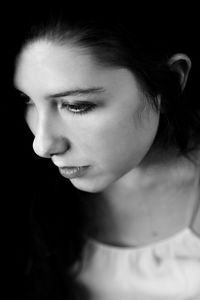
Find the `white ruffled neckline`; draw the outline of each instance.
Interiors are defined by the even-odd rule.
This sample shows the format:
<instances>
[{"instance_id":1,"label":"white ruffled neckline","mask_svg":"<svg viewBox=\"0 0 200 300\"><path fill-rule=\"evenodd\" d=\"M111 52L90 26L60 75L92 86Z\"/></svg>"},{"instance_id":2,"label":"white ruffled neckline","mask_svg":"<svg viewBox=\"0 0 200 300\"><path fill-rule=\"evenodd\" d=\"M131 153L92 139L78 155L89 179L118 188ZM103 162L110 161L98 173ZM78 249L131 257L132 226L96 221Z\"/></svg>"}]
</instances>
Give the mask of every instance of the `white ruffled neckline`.
<instances>
[{"instance_id":1,"label":"white ruffled neckline","mask_svg":"<svg viewBox=\"0 0 200 300\"><path fill-rule=\"evenodd\" d=\"M197 241L196 242L200 244L200 237L191 229L187 227L179 231L171 236L168 237L157 241L156 242L140 246L118 246L104 243L97 240L91 237L85 237L86 241L86 244L89 244L96 248L109 251L111 250L117 252L133 252L140 251L151 248L163 247L168 244L173 242L176 241L176 242L181 240L185 237L188 236L192 236L192 239Z\"/></svg>"},{"instance_id":2,"label":"white ruffled neckline","mask_svg":"<svg viewBox=\"0 0 200 300\"><path fill-rule=\"evenodd\" d=\"M185 229L169 238L143 247L118 247L101 243L93 239L89 238L82 254L82 259L78 267L79 271L77 278L77 282L86 287L93 297L90 299L107 299L112 300L125 299L153 300L158 299L179 300L188 299L200 300L200 239L189 227Z\"/></svg>"}]
</instances>

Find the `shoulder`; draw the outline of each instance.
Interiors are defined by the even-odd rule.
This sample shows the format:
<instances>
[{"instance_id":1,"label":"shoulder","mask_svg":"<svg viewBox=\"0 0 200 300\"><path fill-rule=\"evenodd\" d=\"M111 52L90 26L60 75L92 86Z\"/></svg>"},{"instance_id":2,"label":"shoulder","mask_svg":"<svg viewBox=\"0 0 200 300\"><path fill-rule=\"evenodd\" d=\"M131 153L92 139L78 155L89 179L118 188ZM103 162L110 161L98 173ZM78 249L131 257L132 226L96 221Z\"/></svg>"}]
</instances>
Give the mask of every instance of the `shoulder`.
<instances>
[{"instance_id":1,"label":"shoulder","mask_svg":"<svg viewBox=\"0 0 200 300\"><path fill-rule=\"evenodd\" d=\"M193 229L198 236L200 237L200 155L198 157L197 166L198 170L197 168L198 178L198 184L197 184L198 186L197 191L198 189L197 196L197 209L195 218L193 226ZM200 152L198 153L200 154Z\"/></svg>"},{"instance_id":2,"label":"shoulder","mask_svg":"<svg viewBox=\"0 0 200 300\"><path fill-rule=\"evenodd\" d=\"M193 231L200 237L200 150L197 151L193 153L193 157L196 169L197 179L197 200L195 216L194 221L192 227Z\"/></svg>"},{"instance_id":3,"label":"shoulder","mask_svg":"<svg viewBox=\"0 0 200 300\"><path fill-rule=\"evenodd\" d=\"M199 208L194 221L192 226L192 230L200 237L200 205L199 203ZM200 204L200 200L199 198L199 202Z\"/></svg>"}]
</instances>

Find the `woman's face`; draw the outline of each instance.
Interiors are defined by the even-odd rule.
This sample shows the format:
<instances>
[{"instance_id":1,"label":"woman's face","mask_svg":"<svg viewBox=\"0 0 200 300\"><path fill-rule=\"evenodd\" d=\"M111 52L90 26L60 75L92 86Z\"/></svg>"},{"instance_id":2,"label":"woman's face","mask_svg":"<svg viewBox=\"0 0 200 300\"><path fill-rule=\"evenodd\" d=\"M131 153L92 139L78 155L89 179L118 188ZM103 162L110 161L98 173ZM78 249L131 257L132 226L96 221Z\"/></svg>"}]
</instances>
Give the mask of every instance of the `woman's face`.
<instances>
[{"instance_id":1,"label":"woman's face","mask_svg":"<svg viewBox=\"0 0 200 300\"><path fill-rule=\"evenodd\" d=\"M27 105L26 121L34 135L33 149L37 155L47 158L51 158L52 162L58 167L64 177L69 178L74 186L81 190L89 192L101 192L113 183L134 172L139 166L151 146L157 131L159 116L148 104L140 86L132 72L124 68L114 68L102 66L96 62L90 54L69 45L62 46L55 43L44 41L37 41L25 48L17 60L14 82L16 87L30 99ZM87 166L87 168L69 169L64 168L73 166Z\"/></svg>"}]
</instances>

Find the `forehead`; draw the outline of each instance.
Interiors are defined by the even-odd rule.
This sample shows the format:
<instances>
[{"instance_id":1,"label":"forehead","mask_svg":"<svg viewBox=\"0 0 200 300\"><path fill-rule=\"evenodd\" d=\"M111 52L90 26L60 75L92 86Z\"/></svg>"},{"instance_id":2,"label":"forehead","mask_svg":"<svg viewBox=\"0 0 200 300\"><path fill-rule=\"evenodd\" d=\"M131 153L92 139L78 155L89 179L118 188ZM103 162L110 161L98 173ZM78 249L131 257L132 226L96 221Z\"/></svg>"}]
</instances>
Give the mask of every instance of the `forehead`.
<instances>
[{"instance_id":1,"label":"forehead","mask_svg":"<svg viewBox=\"0 0 200 300\"><path fill-rule=\"evenodd\" d=\"M61 80L67 77L73 81L74 76L80 74L80 75L87 71L87 73L94 72L94 65L91 59L88 54L80 54L80 50L74 47L68 46L60 46L47 41L40 41L29 45L23 50L18 59L16 65L16 70L14 79L16 86L26 86L30 82L38 81L42 83L45 78L51 82L51 86L56 79Z\"/></svg>"},{"instance_id":2,"label":"forehead","mask_svg":"<svg viewBox=\"0 0 200 300\"><path fill-rule=\"evenodd\" d=\"M16 69L14 79L14 85L28 95L31 93L49 94L58 92L66 88L73 89L77 87L89 88L90 86L101 85L105 87L115 88L119 88L119 84L125 88L130 84L134 85L135 81L132 73L126 69L122 68L104 67L97 63L90 53L86 50L69 45L58 45L54 43L46 41L39 41L29 45L23 50L18 59L16 65Z\"/></svg>"}]
</instances>

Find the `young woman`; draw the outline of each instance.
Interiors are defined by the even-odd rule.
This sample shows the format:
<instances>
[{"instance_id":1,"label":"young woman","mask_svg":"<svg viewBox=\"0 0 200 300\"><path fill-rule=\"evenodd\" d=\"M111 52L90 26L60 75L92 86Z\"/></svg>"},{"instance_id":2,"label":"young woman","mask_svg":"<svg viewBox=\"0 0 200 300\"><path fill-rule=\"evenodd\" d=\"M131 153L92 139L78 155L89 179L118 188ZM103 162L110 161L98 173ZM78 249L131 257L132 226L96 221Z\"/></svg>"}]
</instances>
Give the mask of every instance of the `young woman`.
<instances>
[{"instance_id":1,"label":"young woman","mask_svg":"<svg viewBox=\"0 0 200 300\"><path fill-rule=\"evenodd\" d=\"M48 23L44 22L33 28L21 47L16 60L14 79L14 86L26 101L26 110L25 119L34 136L33 149L38 156L50 159L66 182L70 181L73 187L70 196L67 187L62 193L63 202L70 197L85 221L77 225L75 236L69 233L71 227L66 228L65 250L57 268L62 274L67 299L121 299L177 299L200 299L200 162L199 154L200 138L199 133L200 125L198 105L193 99L188 99L185 90L192 63L187 55L172 48L164 42L152 37L137 35L136 27L114 20L101 21L97 18L76 21L66 17ZM53 294L56 278L46 288L46 297L59 299L60 293ZM51 258L46 263L46 278L53 270ZM27 276L41 273L34 270L34 258ZM48 257L55 255L49 242L46 253ZM44 266L43 260L40 255L40 266ZM66 210L66 216L70 217L70 212Z\"/></svg>"}]
</instances>

